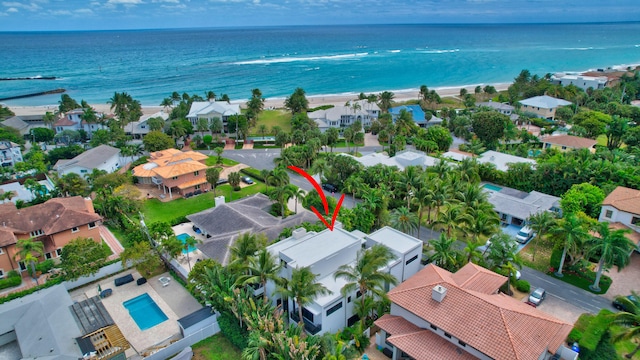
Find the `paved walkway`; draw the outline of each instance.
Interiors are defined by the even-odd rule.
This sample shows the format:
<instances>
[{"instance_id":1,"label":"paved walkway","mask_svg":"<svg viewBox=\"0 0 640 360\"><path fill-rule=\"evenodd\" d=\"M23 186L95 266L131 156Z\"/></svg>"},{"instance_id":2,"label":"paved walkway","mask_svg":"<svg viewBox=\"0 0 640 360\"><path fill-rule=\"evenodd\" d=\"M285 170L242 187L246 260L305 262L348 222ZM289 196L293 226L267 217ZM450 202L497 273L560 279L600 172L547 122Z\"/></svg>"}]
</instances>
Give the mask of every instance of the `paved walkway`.
<instances>
[{"instance_id":1,"label":"paved walkway","mask_svg":"<svg viewBox=\"0 0 640 360\"><path fill-rule=\"evenodd\" d=\"M613 280L612 284L605 295L602 296L612 300L619 295L625 296L630 294L632 290L640 293L640 253L634 251L631 255L630 264L620 271L615 267L605 274Z\"/></svg>"},{"instance_id":2,"label":"paved walkway","mask_svg":"<svg viewBox=\"0 0 640 360\"><path fill-rule=\"evenodd\" d=\"M120 254L125 250L118 240L104 225L100 225L99 228L100 235L103 240L110 248L113 254L108 257L108 260L112 260L118 258L119 258Z\"/></svg>"},{"instance_id":3,"label":"paved walkway","mask_svg":"<svg viewBox=\"0 0 640 360\"><path fill-rule=\"evenodd\" d=\"M377 135L374 135L370 133L365 133L364 136L364 146L367 147L372 146L376 147L380 147L381 146L378 140Z\"/></svg>"}]
</instances>

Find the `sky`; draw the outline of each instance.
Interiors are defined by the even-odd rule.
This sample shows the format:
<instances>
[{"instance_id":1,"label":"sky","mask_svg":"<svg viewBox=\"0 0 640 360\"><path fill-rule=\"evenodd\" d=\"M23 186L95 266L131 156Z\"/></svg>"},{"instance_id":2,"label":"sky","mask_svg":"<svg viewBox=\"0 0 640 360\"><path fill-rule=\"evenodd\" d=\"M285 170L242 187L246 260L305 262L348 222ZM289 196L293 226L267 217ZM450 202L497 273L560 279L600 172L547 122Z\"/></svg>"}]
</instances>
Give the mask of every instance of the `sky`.
<instances>
[{"instance_id":1,"label":"sky","mask_svg":"<svg viewBox=\"0 0 640 360\"><path fill-rule=\"evenodd\" d=\"M152 29L165 28L232 27L301 25L447 23L546 23L640 21L640 3L636 0L14 0L6 1L0 0L0 31L52 31L85 30Z\"/></svg>"}]
</instances>

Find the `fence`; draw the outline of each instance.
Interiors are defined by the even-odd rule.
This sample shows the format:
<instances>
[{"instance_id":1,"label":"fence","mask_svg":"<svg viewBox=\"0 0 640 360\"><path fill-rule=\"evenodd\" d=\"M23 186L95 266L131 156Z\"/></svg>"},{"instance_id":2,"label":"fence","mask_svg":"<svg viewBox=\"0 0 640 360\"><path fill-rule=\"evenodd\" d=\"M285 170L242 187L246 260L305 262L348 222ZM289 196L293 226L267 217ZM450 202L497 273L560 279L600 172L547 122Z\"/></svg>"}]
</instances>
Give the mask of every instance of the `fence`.
<instances>
[{"instance_id":1,"label":"fence","mask_svg":"<svg viewBox=\"0 0 640 360\"><path fill-rule=\"evenodd\" d=\"M183 350L185 348L216 334L220 332L219 324L216 322L194 333L187 337L181 339L164 348L160 349L159 351L144 358L146 360L162 360L167 359Z\"/></svg>"},{"instance_id":2,"label":"fence","mask_svg":"<svg viewBox=\"0 0 640 360\"><path fill-rule=\"evenodd\" d=\"M117 262L112 264L102 267L97 273L89 276L82 277L74 281L66 281L62 282L66 289L69 290L82 286L100 279L111 275L123 270L121 262Z\"/></svg>"}]
</instances>

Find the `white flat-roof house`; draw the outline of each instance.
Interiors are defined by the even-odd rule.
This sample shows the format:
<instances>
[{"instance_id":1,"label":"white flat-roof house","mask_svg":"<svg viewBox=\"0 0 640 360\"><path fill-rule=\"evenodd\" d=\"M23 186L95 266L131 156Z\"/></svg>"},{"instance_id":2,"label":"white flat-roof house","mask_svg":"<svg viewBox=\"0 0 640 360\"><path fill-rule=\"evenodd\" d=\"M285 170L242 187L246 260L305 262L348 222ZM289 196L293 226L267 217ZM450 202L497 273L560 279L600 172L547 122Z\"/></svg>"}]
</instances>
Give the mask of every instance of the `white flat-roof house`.
<instances>
[{"instance_id":1,"label":"white flat-roof house","mask_svg":"<svg viewBox=\"0 0 640 360\"><path fill-rule=\"evenodd\" d=\"M421 268L422 241L391 228L385 227L367 235L357 230L348 232L337 225L333 231L327 229L318 233L308 232L302 228L296 229L291 237L268 246L268 251L279 259L283 267L280 274L283 278L290 279L294 268L310 267L311 271L317 275L317 281L323 284L332 293L316 297L311 304L303 307L303 315L306 331L313 334L337 331L356 322L359 318L354 312L354 303L363 295L358 291L342 296L341 289L347 282L341 278L335 279L334 274L340 266L354 264L361 249L367 249L376 244L380 244L390 249L394 257L383 270L394 275L399 283L416 274ZM289 299L283 306L293 321L297 321L297 305L293 303L294 299ZM275 285L271 282L266 285L268 294L275 294ZM276 304L281 304L282 299L275 295L271 295L270 299ZM394 287L387 283L387 290Z\"/></svg>"},{"instance_id":2,"label":"white flat-roof house","mask_svg":"<svg viewBox=\"0 0 640 360\"><path fill-rule=\"evenodd\" d=\"M23 157L21 151L20 145L12 142L3 140L4 141L0 141L0 160L1 166L14 166L18 162L23 162Z\"/></svg>"},{"instance_id":3,"label":"white flat-roof house","mask_svg":"<svg viewBox=\"0 0 640 360\"><path fill-rule=\"evenodd\" d=\"M365 100L349 101L349 105L337 106L324 110L319 110L308 113L309 118L315 121L321 131L324 132L329 128L339 128L351 126L357 121L361 122L363 127L370 126L372 121L377 119L381 111L376 103L371 103Z\"/></svg>"},{"instance_id":4,"label":"white flat-roof house","mask_svg":"<svg viewBox=\"0 0 640 360\"><path fill-rule=\"evenodd\" d=\"M507 171L509 167L509 164L522 163L528 163L534 166L537 164L535 160L512 155L489 150L482 154L477 158L478 162L483 163L490 163L495 165L497 170L503 171Z\"/></svg>"},{"instance_id":5,"label":"white flat-roof house","mask_svg":"<svg viewBox=\"0 0 640 360\"><path fill-rule=\"evenodd\" d=\"M238 115L241 113L239 104L230 104L225 102L209 101L204 101L202 102L193 102L188 115L187 118L195 128L199 119L204 118L211 124L211 122L214 118L218 118L221 120L226 132L226 126L229 116Z\"/></svg>"},{"instance_id":6,"label":"white flat-roof house","mask_svg":"<svg viewBox=\"0 0 640 360\"><path fill-rule=\"evenodd\" d=\"M538 117L550 120L554 120L557 108L565 106L571 105L572 103L568 101L551 97L546 95L529 98L519 101L522 106L521 110L524 112L530 112L536 114Z\"/></svg>"},{"instance_id":7,"label":"white flat-roof house","mask_svg":"<svg viewBox=\"0 0 640 360\"><path fill-rule=\"evenodd\" d=\"M564 86L573 85L586 91L589 88L598 89L602 89L606 87L609 80L606 76L587 76L576 74L557 73L551 76L551 82L554 84L562 85Z\"/></svg>"},{"instance_id":8,"label":"white flat-roof house","mask_svg":"<svg viewBox=\"0 0 640 360\"><path fill-rule=\"evenodd\" d=\"M107 126L104 124L99 122L90 124L85 121L81 118L84 113L84 109L80 108L69 111L64 116L54 123L54 128L57 133L61 132L65 130L70 130L74 131L83 130L87 132L88 136L92 136L90 135L97 130L103 129L107 129ZM102 112L95 115L99 118L103 116Z\"/></svg>"},{"instance_id":9,"label":"white flat-roof house","mask_svg":"<svg viewBox=\"0 0 640 360\"><path fill-rule=\"evenodd\" d=\"M54 171L55 169L60 177L69 173L76 173L82 176L84 176L91 173L93 169L97 169L106 171L109 173L113 172L120 168L120 149L105 145L101 145L84 152L72 159L60 159L54 166Z\"/></svg>"}]
</instances>

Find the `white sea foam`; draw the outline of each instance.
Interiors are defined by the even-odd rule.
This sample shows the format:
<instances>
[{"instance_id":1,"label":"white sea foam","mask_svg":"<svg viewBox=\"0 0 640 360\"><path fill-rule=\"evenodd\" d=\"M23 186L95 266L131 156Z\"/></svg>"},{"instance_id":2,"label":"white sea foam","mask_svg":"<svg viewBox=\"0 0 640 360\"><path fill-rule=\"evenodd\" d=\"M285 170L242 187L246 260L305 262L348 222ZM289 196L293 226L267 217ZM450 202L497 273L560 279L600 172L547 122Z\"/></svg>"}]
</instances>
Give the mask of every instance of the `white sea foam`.
<instances>
[{"instance_id":1,"label":"white sea foam","mask_svg":"<svg viewBox=\"0 0 640 360\"><path fill-rule=\"evenodd\" d=\"M338 55L312 56L306 57L286 57L265 59L253 60L235 62L232 64L241 65L258 65L262 64L283 63L295 62L308 61L329 61L336 60L355 59L363 57L369 54L365 52L363 53L342 54Z\"/></svg>"},{"instance_id":2,"label":"white sea foam","mask_svg":"<svg viewBox=\"0 0 640 360\"><path fill-rule=\"evenodd\" d=\"M451 53L458 52L461 50L457 49L436 49L432 50L425 50L419 51L417 52L428 54L436 54Z\"/></svg>"},{"instance_id":3,"label":"white sea foam","mask_svg":"<svg viewBox=\"0 0 640 360\"><path fill-rule=\"evenodd\" d=\"M399 53L402 51L400 50L389 50L390 53Z\"/></svg>"}]
</instances>

